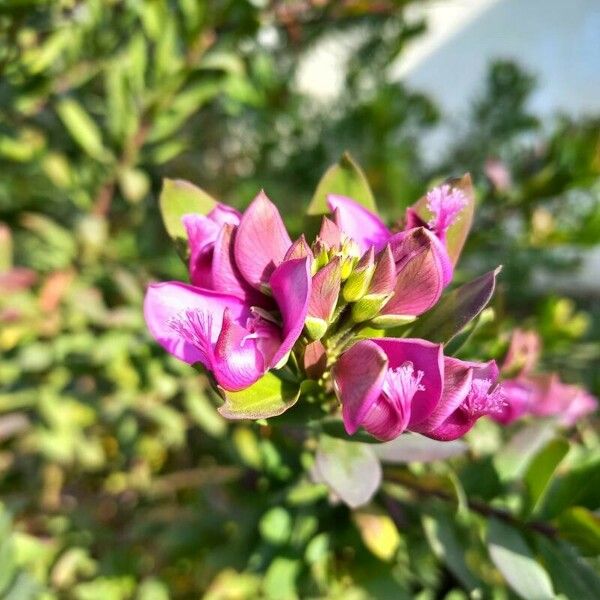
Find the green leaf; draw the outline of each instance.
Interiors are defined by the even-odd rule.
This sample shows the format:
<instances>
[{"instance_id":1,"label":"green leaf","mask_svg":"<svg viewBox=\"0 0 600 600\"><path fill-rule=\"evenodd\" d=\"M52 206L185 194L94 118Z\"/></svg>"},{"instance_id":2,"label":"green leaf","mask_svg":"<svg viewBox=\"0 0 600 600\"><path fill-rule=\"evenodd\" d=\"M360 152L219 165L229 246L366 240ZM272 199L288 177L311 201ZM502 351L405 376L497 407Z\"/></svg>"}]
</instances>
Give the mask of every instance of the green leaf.
<instances>
[{"instance_id":1,"label":"green leaf","mask_svg":"<svg viewBox=\"0 0 600 600\"><path fill-rule=\"evenodd\" d=\"M554 479L548 492L545 497L544 505L541 511L542 517L546 519L554 518L568 508L577 505L586 507L592 510L600 509L600 458L596 457L591 460L570 470L562 475Z\"/></svg>"},{"instance_id":2,"label":"green leaf","mask_svg":"<svg viewBox=\"0 0 600 600\"><path fill-rule=\"evenodd\" d=\"M274 545L280 545L284 544L289 540L291 527L291 518L288 512L283 507L274 507L265 513L259 522L259 530L263 538L268 542Z\"/></svg>"},{"instance_id":3,"label":"green leaf","mask_svg":"<svg viewBox=\"0 0 600 600\"><path fill-rule=\"evenodd\" d=\"M422 516L423 527L429 544L436 557L445 564L455 577L462 583L464 587L471 591L482 586L468 566L465 557L468 547L461 538L460 533L453 519L449 515L437 510L435 514Z\"/></svg>"},{"instance_id":4,"label":"green leaf","mask_svg":"<svg viewBox=\"0 0 600 600\"><path fill-rule=\"evenodd\" d=\"M419 317L410 330L411 337L423 338L435 342L448 342L455 336L473 319L483 310L490 300L494 292L497 274L501 271L499 267L453 290L447 294L430 310Z\"/></svg>"},{"instance_id":5,"label":"green leaf","mask_svg":"<svg viewBox=\"0 0 600 600\"><path fill-rule=\"evenodd\" d=\"M591 556L600 556L600 517L594 513L583 507L572 507L561 514L557 521L560 536L579 548L582 553Z\"/></svg>"},{"instance_id":6,"label":"green leaf","mask_svg":"<svg viewBox=\"0 0 600 600\"><path fill-rule=\"evenodd\" d=\"M451 179L446 182L454 188L460 189L464 194L468 201L459 216L447 231L446 242L448 253L454 265L457 263L471 228L474 217L475 205L475 197L472 183L470 175L467 173L461 178ZM431 212L427 209L427 198L423 197L412 206L423 221L428 222L432 216Z\"/></svg>"},{"instance_id":7,"label":"green leaf","mask_svg":"<svg viewBox=\"0 0 600 600\"><path fill-rule=\"evenodd\" d=\"M373 194L364 173L349 153L345 152L338 162L331 166L322 177L318 184L307 211L307 215L321 215L329 212L327 201L327 194L339 194L351 198L373 212L378 212Z\"/></svg>"},{"instance_id":8,"label":"green leaf","mask_svg":"<svg viewBox=\"0 0 600 600\"><path fill-rule=\"evenodd\" d=\"M510 588L525 600L549 600L555 598L551 580L547 572L535 559L531 550L520 533L514 528L492 517L488 525L488 547L491 559L495 565L502 574Z\"/></svg>"},{"instance_id":9,"label":"green leaf","mask_svg":"<svg viewBox=\"0 0 600 600\"><path fill-rule=\"evenodd\" d=\"M448 459L465 453L468 449L468 445L463 440L456 440L448 442L442 442L428 438L422 435L410 433L402 435L391 441L375 446L375 451L377 455L383 462L394 463L401 463L420 462L425 463Z\"/></svg>"},{"instance_id":10,"label":"green leaf","mask_svg":"<svg viewBox=\"0 0 600 600\"><path fill-rule=\"evenodd\" d=\"M369 502L379 487L382 477L381 465L371 446L367 445L347 442L327 436L321 436L316 456L315 471L316 478L326 483L349 507L356 508Z\"/></svg>"},{"instance_id":11,"label":"green leaf","mask_svg":"<svg viewBox=\"0 0 600 600\"><path fill-rule=\"evenodd\" d=\"M557 591L570 600L597 600L600 587L600 578L597 574L584 560L579 557L569 545L558 540L551 540L545 537L537 536L536 543L547 570L551 575Z\"/></svg>"},{"instance_id":12,"label":"green leaf","mask_svg":"<svg viewBox=\"0 0 600 600\"><path fill-rule=\"evenodd\" d=\"M186 181L165 179L159 200L160 210L164 225L169 235L175 242L181 252L187 257L187 234L181 219L184 214L195 213L207 215L216 205L216 200L203 190Z\"/></svg>"},{"instance_id":13,"label":"green leaf","mask_svg":"<svg viewBox=\"0 0 600 600\"><path fill-rule=\"evenodd\" d=\"M282 557L277 557L271 563L264 577L263 585L266 596L269 600L292 600L297 598L296 587L296 579L299 573L301 566L300 561Z\"/></svg>"},{"instance_id":14,"label":"green leaf","mask_svg":"<svg viewBox=\"0 0 600 600\"><path fill-rule=\"evenodd\" d=\"M526 426L519 430L509 441L494 457L494 465L501 481L509 481L522 475L525 471L533 458L540 450L552 437L554 433L554 429L551 422L542 420Z\"/></svg>"},{"instance_id":15,"label":"green leaf","mask_svg":"<svg viewBox=\"0 0 600 600\"><path fill-rule=\"evenodd\" d=\"M527 491L527 513L529 514L535 511L540 504L556 469L560 463L569 451L569 442L563 438L555 438L545 445L540 452L537 453L531 462L525 474L525 483Z\"/></svg>"},{"instance_id":16,"label":"green leaf","mask_svg":"<svg viewBox=\"0 0 600 600\"><path fill-rule=\"evenodd\" d=\"M103 162L110 160L110 154L103 144L101 131L95 122L78 102L70 98L66 98L59 102L56 109L60 118L72 137L91 157Z\"/></svg>"},{"instance_id":17,"label":"green leaf","mask_svg":"<svg viewBox=\"0 0 600 600\"><path fill-rule=\"evenodd\" d=\"M221 415L230 419L257 419L273 417L283 413L297 402L300 392L299 387L278 377L271 370L250 387L238 392L233 392L221 389L225 402L218 410Z\"/></svg>"}]
</instances>

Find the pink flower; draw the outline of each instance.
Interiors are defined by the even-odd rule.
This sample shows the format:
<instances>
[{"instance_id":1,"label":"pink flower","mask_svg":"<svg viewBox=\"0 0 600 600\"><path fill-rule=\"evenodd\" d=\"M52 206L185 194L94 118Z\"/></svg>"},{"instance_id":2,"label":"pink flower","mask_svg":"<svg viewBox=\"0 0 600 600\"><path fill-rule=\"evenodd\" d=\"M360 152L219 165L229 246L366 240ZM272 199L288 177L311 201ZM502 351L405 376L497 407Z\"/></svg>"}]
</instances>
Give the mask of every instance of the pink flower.
<instances>
[{"instance_id":1,"label":"pink flower","mask_svg":"<svg viewBox=\"0 0 600 600\"><path fill-rule=\"evenodd\" d=\"M232 209L221 204L206 217L194 215L184 217L191 250L190 277L194 285L172 282L150 285L147 291L144 306L145 319L152 335L169 353L190 364L200 363L212 373L218 385L232 391L244 389L259 379L267 370L282 366L304 327L311 295L310 257L285 259L291 242L276 208L261 191L241 217Z\"/></svg>"},{"instance_id":2,"label":"pink flower","mask_svg":"<svg viewBox=\"0 0 600 600\"><path fill-rule=\"evenodd\" d=\"M595 411L597 407L597 399L581 387L563 383L556 373L535 373L541 350L541 340L536 332L516 329L513 333L510 345L502 369L503 373L513 375L502 383L506 401L502 411L493 417L502 424L509 424L528 414L540 416L557 416L559 423L566 427L572 426L581 418Z\"/></svg>"},{"instance_id":3,"label":"pink flower","mask_svg":"<svg viewBox=\"0 0 600 600\"><path fill-rule=\"evenodd\" d=\"M406 430L420 433L439 440L451 440L463 436L481 416L497 414L504 403L502 393L496 382L498 371L494 361L487 363L471 363L444 356L442 345L416 339L379 338L357 342L339 358L333 369L334 387L341 404L344 423L347 433L352 435L361 427L379 439L385 441L393 439Z\"/></svg>"}]
</instances>

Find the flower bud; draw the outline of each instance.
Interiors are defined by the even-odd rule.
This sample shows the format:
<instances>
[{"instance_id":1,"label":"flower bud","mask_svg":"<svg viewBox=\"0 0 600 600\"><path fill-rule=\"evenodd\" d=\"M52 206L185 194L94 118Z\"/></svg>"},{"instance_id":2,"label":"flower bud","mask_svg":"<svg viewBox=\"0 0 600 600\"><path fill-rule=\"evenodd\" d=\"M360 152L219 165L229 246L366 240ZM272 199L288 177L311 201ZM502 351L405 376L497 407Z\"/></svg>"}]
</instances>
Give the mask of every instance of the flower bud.
<instances>
[{"instance_id":1,"label":"flower bud","mask_svg":"<svg viewBox=\"0 0 600 600\"><path fill-rule=\"evenodd\" d=\"M328 328L328 322L318 317L308 316L305 322L305 327L310 338L314 340L320 340L326 332Z\"/></svg>"},{"instance_id":2,"label":"flower bud","mask_svg":"<svg viewBox=\"0 0 600 600\"><path fill-rule=\"evenodd\" d=\"M368 290L375 270L374 257L374 250L372 246L360 260L344 284L343 293L344 299L348 302L356 302L366 294Z\"/></svg>"},{"instance_id":3,"label":"flower bud","mask_svg":"<svg viewBox=\"0 0 600 600\"><path fill-rule=\"evenodd\" d=\"M369 294L352 304L351 312L353 321L356 323L360 323L372 319L378 315L380 311L385 305L391 296L391 294Z\"/></svg>"},{"instance_id":4,"label":"flower bud","mask_svg":"<svg viewBox=\"0 0 600 600\"><path fill-rule=\"evenodd\" d=\"M339 257L336 257L319 271L313 278L306 322L306 328L311 338L315 340L320 339L325 333L329 324L332 319L339 296L341 281L341 262Z\"/></svg>"},{"instance_id":5,"label":"flower bud","mask_svg":"<svg viewBox=\"0 0 600 600\"><path fill-rule=\"evenodd\" d=\"M410 315L402 315L384 314L382 315L378 315L371 320L372 325L378 328L385 329L389 329L397 327L408 324L414 321L417 317Z\"/></svg>"}]
</instances>

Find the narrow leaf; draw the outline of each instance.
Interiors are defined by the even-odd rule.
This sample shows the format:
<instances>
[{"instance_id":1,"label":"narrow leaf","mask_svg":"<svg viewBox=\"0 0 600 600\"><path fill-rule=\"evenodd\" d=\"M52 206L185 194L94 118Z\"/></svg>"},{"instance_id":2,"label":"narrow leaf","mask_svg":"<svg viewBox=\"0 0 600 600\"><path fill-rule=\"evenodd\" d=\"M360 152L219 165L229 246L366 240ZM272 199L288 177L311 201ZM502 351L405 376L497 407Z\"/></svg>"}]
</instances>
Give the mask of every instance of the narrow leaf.
<instances>
[{"instance_id":1,"label":"narrow leaf","mask_svg":"<svg viewBox=\"0 0 600 600\"><path fill-rule=\"evenodd\" d=\"M569 449L569 442L562 438L555 438L545 445L543 449L535 455L528 468L525 475L525 483L527 491L527 513L534 512L540 503L547 488L556 469L567 453Z\"/></svg>"},{"instance_id":2,"label":"narrow leaf","mask_svg":"<svg viewBox=\"0 0 600 600\"><path fill-rule=\"evenodd\" d=\"M551 580L547 572L535 559L532 552L519 531L497 519L491 518L488 525L488 547L491 559L501 573L512 590L525 600L549 600L555 598Z\"/></svg>"},{"instance_id":3,"label":"narrow leaf","mask_svg":"<svg viewBox=\"0 0 600 600\"><path fill-rule=\"evenodd\" d=\"M547 570L551 575L557 591L569 600L597 600L600 587L600 578L590 566L574 552L573 548L564 542L552 540L537 535L536 542Z\"/></svg>"},{"instance_id":4,"label":"narrow leaf","mask_svg":"<svg viewBox=\"0 0 600 600\"><path fill-rule=\"evenodd\" d=\"M494 292L496 281L500 268L497 268L453 290L447 294L430 310L416 320L410 331L411 337L423 338L435 342L448 342L452 339L473 319L483 310L490 300Z\"/></svg>"},{"instance_id":5,"label":"narrow leaf","mask_svg":"<svg viewBox=\"0 0 600 600\"><path fill-rule=\"evenodd\" d=\"M365 174L348 152L344 153L339 162L331 166L322 177L318 184L307 211L307 215L318 215L328 213L327 194L338 194L351 198L373 212L377 211L375 200Z\"/></svg>"},{"instance_id":6,"label":"narrow leaf","mask_svg":"<svg viewBox=\"0 0 600 600\"><path fill-rule=\"evenodd\" d=\"M327 436L321 436L316 456L315 471L315 476L329 486L348 506L355 508L367 504L376 492L381 482L382 472L380 463L371 446L347 442Z\"/></svg>"},{"instance_id":7,"label":"narrow leaf","mask_svg":"<svg viewBox=\"0 0 600 600\"><path fill-rule=\"evenodd\" d=\"M104 162L110 158L110 154L103 144L101 131L96 123L79 103L72 99L67 98L60 101L57 106L57 111L60 118L74 140L78 144L93 158Z\"/></svg>"},{"instance_id":8,"label":"narrow leaf","mask_svg":"<svg viewBox=\"0 0 600 600\"><path fill-rule=\"evenodd\" d=\"M218 410L222 416L231 419L257 419L273 417L281 414L295 404L298 399L300 391L298 386L278 378L273 372L269 372L251 386L242 391L232 392L221 389L225 402Z\"/></svg>"},{"instance_id":9,"label":"narrow leaf","mask_svg":"<svg viewBox=\"0 0 600 600\"><path fill-rule=\"evenodd\" d=\"M557 521L559 532L562 538L569 541L580 550L583 554L591 556L600 556L600 516L583 507L572 507L561 514Z\"/></svg>"},{"instance_id":10,"label":"narrow leaf","mask_svg":"<svg viewBox=\"0 0 600 600\"><path fill-rule=\"evenodd\" d=\"M423 515L422 521L427 540L437 558L445 563L448 568L452 573L467 589L472 591L481 585L475 577L468 566L465 557L468 547L461 538L454 522L448 515L438 511L433 515Z\"/></svg>"}]
</instances>

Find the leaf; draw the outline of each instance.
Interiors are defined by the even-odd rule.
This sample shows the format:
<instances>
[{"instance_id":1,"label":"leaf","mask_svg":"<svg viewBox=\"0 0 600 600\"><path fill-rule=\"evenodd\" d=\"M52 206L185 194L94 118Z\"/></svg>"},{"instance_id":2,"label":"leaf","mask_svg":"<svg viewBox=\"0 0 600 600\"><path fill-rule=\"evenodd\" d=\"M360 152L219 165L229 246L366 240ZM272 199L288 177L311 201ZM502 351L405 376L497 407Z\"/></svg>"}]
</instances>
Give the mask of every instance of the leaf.
<instances>
[{"instance_id":1,"label":"leaf","mask_svg":"<svg viewBox=\"0 0 600 600\"><path fill-rule=\"evenodd\" d=\"M60 118L72 137L91 157L103 162L110 160L110 154L103 144L101 131L95 122L78 102L70 98L66 98L59 102L56 109Z\"/></svg>"},{"instance_id":2,"label":"leaf","mask_svg":"<svg viewBox=\"0 0 600 600\"><path fill-rule=\"evenodd\" d=\"M276 557L269 566L263 580L263 585L266 596L269 600L291 600L297 598L296 587L295 581L299 573L301 566L300 561L288 558L280 557Z\"/></svg>"},{"instance_id":3,"label":"leaf","mask_svg":"<svg viewBox=\"0 0 600 600\"><path fill-rule=\"evenodd\" d=\"M282 507L274 507L265 513L259 522L259 530L263 538L268 542L274 545L280 545L284 544L289 540L291 527L291 518L288 512Z\"/></svg>"},{"instance_id":4,"label":"leaf","mask_svg":"<svg viewBox=\"0 0 600 600\"><path fill-rule=\"evenodd\" d=\"M572 507L561 514L557 521L559 532L562 538L566 539L578 548L586 555L592 556L596 556L600 555L600 517L587 509L583 507Z\"/></svg>"},{"instance_id":5,"label":"leaf","mask_svg":"<svg viewBox=\"0 0 600 600\"><path fill-rule=\"evenodd\" d=\"M569 545L558 540L553 540L540 536L536 536L536 544L539 550L547 570L551 575L557 591L570 600L597 600L600 587L600 578L593 569L580 558Z\"/></svg>"},{"instance_id":6,"label":"leaf","mask_svg":"<svg viewBox=\"0 0 600 600\"><path fill-rule=\"evenodd\" d=\"M555 598L551 580L547 572L535 559L532 552L519 531L497 519L491 518L488 525L488 547L491 559L501 573L512 590L525 600L549 600Z\"/></svg>"},{"instance_id":7,"label":"leaf","mask_svg":"<svg viewBox=\"0 0 600 600\"><path fill-rule=\"evenodd\" d=\"M467 547L465 543L461 538L454 522L449 516L439 511L432 515L422 515L423 526L428 542L437 558L445 563L448 568L465 587L471 591L482 585L473 574L467 564L465 558Z\"/></svg>"},{"instance_id":8,"label":"leaf","mask_svg":"<svg viewBox=\"0 0 600 600\"><path fill-rule=\"evenodd\" d=\"M307 210L307 215L321 215L329 212L327 201L327 194L339 194L351 198L373 212L378 212L373 194L364 173L349 153L345 152L338 162L330 167L321 178Z\"/></svg>"},{"instance_id":9,"label":"leaf","mask_svg":"<svg viewBox=\"0 0 600 600\"><path fill-rule=\"evenodd\" d=\"M400 544L401 539L396 526L394 522L386 512L372 505L357 510L352 513L353 520L358 529L362 539L365 545L375 556L384 561L389 561L393 559Z\"/></svg>"},{"instance_id":10,"label":"leaf","mask_svg":"<svg viewBox=\"0 0 600 600\"><path fill-rule=\"evenodd\" d=\"M203 190L186 181L165 179L159 200L160 209L164 225L168 233L178 246L187 248L187 235L181 219L183 215L191 213L207 214L216 206L216 200Z\"/></svg>"},{"instance_id":11,"label":"leaf","mask_svg":"<svg viewBox=\"0 0 600 600\"><path fill-rule=\"evenodd\" d=\"M466 197L468 202L461 212L456 220L450 227L447 232L446 239L446 246L450 257L454 266L457 263L467 238L473 222L475 207L475 197L471 178L468 173L461 178L451 179L446 182L451 185L451 187L460 189ZM423 197L412 206L423 221L428 222L432 216L431 212L427 209L427 198Z\"/></svg>"},{"instance_id":12,"label":"leaf","mask_svg":"<svg viewBox=\"0 0 600 600\"><path fill-rule=\"evenodd\" d=\"M329 486L350 508L356 508L369 502L379 487L382 477L381 465L371 446L347 442L327 436L321 436L315 462L316 476Z\"/></svg>"},{"instance_id":13,"label":"leaf","mask_svg":"<svg viewBox=\"0 0 600 600\"><path fill-rule=\"evenodd\" d=\"M442 442L428 438L422 435L410 433L402 435L391 441L375 446L375 451L377 455L383 462L396 463L401 463L418 462L425 463L448 459L463 454L468 450L468 446L464 441L458 440L447 442Z\"/></svg>"},{"instance_id":14,"label":"leaf","mask_svg":"<svg viewBox=\"0 0 600 600\"><path fill-rule=\"evenodd\" d=\"M410 331L411 337L423 338L430 341L447 343L455 336L473 319L483 310L490 300L494 292L497 276L500 271L500 266L495 270L487 273L453 290L447 294L430 310L419 317L415 322Z\"/></svg>"},{"instance_id":15,"label":"leaf","mask_svg":"<svg viewBox=\"0 0 600 600\"><path fill-rule=\"evenodd\" d=\"M499 452L494 456L494 465L501 481L508 481L516 478L522 475L533 458L546 443L552 438L554 431L552 423L547 420L542 420L526 426L519 430Z\"/></svg>"},{"instance_id":16,"label":"leaf","mask_svg":"<svg viewBox=\"0 0 600 600\"><path fill-rule=\"evenodd\" d=\"M527 513L533 513L541 502L556 469L560 463L569 451L569 442L563 438L555 438L543 447L541 451L536 454L526 471L524 479L527 491Z\"/></svg>"},{"instance_id":17,"label":"leaf","mask_svg":"<svg viewBox=\"0 0 600 600\"><path fill-rule=\"evenodd\" d=\"M223 417L230 419L257 419L273 417L283 413L297 402L300 392L299 387L289 382L284 381L270 371L250 387L238 392L231 392L221 388L221 392L226 402L218 410Z\"/></svg>"},{"instance_id":18,"label":"leaf","mask_svg":"<svg viewBox=\"0 0 600 600\"><path fill-rule=\"evenodd\" d=\"M545 497L544 506L540 512L544 519L554 518L568 508L577 505L586 507L592 510L600 509L600 458L597 457L583 464L573 468L559 477L554 478L549 491Z\"/></svg>"}]
</instances>

